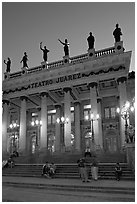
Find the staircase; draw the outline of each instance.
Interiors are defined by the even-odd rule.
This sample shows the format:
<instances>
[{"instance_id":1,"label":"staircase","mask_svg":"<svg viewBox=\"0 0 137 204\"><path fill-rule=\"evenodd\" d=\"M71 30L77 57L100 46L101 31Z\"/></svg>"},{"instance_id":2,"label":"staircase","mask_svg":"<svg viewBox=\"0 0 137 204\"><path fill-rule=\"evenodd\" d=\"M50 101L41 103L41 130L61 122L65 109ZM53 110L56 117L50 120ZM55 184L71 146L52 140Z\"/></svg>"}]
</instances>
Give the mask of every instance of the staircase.
<instances>
[{"instance_id":1,"label":"staircase","mask_svg":"<svg viewBox=\"0 0 137 204\"><path fill-rule=\"evenodd\" d=\"M5 176L12 176L31 177L41 177L42 168L43 164L15 164L14 168L4 168L2 171L2 175ZM76 163L73 163L69 164L56 164L56 173L55 178L75 178L79 179L79 171ZM115 163L99 163L99 179L115 179L114 169ZM135 178L134 174L131 170L127 165L126 163L120 163L120 165L122 168L122 175L121 179L124 180L134 180ZM91 171L90 164L87 164L87 169L89 174L89 178L91 178Z\"/></svg>"}]
</instances>

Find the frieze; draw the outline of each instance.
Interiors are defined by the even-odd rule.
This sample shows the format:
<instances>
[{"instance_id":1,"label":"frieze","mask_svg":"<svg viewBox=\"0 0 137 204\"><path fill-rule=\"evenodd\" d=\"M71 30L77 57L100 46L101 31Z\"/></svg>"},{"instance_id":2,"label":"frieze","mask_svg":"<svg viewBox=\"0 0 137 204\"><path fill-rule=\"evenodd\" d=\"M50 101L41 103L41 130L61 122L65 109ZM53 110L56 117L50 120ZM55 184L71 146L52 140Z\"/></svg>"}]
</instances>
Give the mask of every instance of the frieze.
<instances>
[{"instance_id":1,"label":"frieze","mask_svg":"<svg viewBox=\"0 0 137 204\"><path fill-rule=\"evenodd\" d=\"M115 72L121 70L125 70L125 67L124 66L120 66L116 68L111 67L106 69L102 69L98 71L99 70L95 71L88 71L84 73L78 73L70 75L64 76L63 76L56 78L40 81L32 83L28 85L23 86L13 89L11 89L3 91L3 94L7 94L11 92L16 92L24 90L32 89L36 88L43 87L55 84L59 84L63 82L74 81L72 80L77 80L93 76L95 75L104 74L111 72Z\"/></svg>"}]
</instances>

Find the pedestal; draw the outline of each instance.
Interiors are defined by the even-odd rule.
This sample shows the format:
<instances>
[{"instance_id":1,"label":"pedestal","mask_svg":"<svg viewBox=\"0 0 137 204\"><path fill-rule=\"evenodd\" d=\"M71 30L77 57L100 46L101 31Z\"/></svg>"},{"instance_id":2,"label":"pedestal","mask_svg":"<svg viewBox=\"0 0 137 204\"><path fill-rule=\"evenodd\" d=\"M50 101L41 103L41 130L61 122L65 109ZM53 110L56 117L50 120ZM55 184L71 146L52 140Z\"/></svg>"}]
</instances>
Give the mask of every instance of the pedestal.
<instances>
[{"instance_id":1,"label":"pedestal","mask_svg":"<svg viewBox=\"0 0 137 204\"><path fill-rule=\"evenodd\" d=\"M5 72L4 74L4 78L5 80L9 79L9 74L10 76L9 72Z\"/></svg>"},{"instance_id":2,"label":"pedestal","mask_svg":"<svg viewBox=\"0 0 137 204\"><path fill-rule=\"evenodd\" d=\"M64 63L69 63L69 55L63 57Z\"/></svg>"},{"instance_id":3,"label":"pedestal","mask_svg":"<svg viewBox=\"0 0 137 204\"><path fill-rule=\"evenodd\" d=\"M88 49L88 56L89 58L93 58L94 60L95 56L95 49L94 48L92 49Z\"/></svg>"},{"instance_id":4,"label":"pedestal","mask_svg":"<svg viewBox=\"0 0 137 204\"><path fill-rule=\"evenodd\" d=\"M115 46L115 52L118 53L123 53L124 51L123 45L123 41L118 41L120 42L116 42L114 46Z\"/></svg>"},{"instance_id":5,"label":"pedestal","mask_svg":"<svg viewBox=\"0 0 137 204\"><path fill-rule=\"evenodd\" d=\"M42 68L45 69L45 68L48 69L48 63L44 61L42 63L41 61Z\"/></svg>"},{"instance_id":6,"label":"pedestal","mask_svg":"<svg viewBox=\"0 0 137 204\"><path fill-rule=\"evenodd\" d=\"M135 168L135 143L128 143L125 145L126 149L126 155L128 166L133 169L134 172Z\"/></svg>"}]
</instances>

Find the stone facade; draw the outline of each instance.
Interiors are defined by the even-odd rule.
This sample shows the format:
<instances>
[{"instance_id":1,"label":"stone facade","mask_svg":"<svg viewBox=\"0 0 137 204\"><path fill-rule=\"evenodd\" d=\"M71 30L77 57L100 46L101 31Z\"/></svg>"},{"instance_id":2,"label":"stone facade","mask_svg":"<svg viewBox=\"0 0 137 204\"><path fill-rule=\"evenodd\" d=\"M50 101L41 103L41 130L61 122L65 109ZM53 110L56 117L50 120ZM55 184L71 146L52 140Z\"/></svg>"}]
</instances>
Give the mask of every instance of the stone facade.
<instances>
[{"instance_id":1,"label":"stone facade","mask_svg":"<svg viewBox=\"0 0 137 204\"><path fill-rule=\"evenodd\" d=\"M93 135L96 146L96 149L101 149L102 151L115 152L120 151L124 143L124 124L120 117L116 114L116 108L121 105L127 100L134 99L135 90L134 82L135 78L129 71L131 56L131 51L125 52L123 49L117 50L117 44L116 46L98 51L94 51L93 57L86 53L86 54L70 58L67 64L63 60L45 65L43 61L40 66L13 73L5 74L5 78L3 81L3 131L2 136L3 140L3 153L6 152L12 153L14 149L15 149L21 153L33 154L37 151L42 151L46 153L48 151L52 154L59 154L63 152L84 152L86 147L90 147L92 150L92 143ZM10 128L10 124L14 124L12 128ZM121 42L121 46L123 46L123 42ZM99 118L95 117L99 114ZM92 114L94 118L90 118ZM14 125L18 123L18 127Z\"/></svg>"}]
</instances>

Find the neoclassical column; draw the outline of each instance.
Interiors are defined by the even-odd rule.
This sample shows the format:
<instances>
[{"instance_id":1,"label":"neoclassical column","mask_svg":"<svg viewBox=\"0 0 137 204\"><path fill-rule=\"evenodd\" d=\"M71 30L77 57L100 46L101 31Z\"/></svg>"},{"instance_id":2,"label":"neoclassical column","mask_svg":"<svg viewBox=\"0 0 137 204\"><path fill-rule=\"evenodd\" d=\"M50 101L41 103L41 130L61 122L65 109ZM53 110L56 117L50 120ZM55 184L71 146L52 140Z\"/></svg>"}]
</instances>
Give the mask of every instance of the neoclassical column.
<instances>
[{"instance_id":1,"label":"neoclassical column","mask_svg":"<svg viewBox=\"0 0 137 204\"><path fill-rule=\"evenodd\" d=\"M56 122L55 127L55 150L56 152L60 152L61 148L61 130L59 129L61 129L60 125L61 124ZM56 121L58 117L60 120L61 114L61 106L59 105L55 105L56 113Z\"/></svg>"},{"instance_id":2,"label":"neoclassical column","mask_svg":"<svg viewBox=\"0 0 137 204\"><path fill-rule=\"evenodd\" d=\"M99 138L98 136L99 142L99 146L100 144L101 149L103 149L103 140L102 127L102 121L101 117L102 119L101 115L102 117L101 104L101 99L97 99L98 113L100 117L98 121L98 132Z\"/></svg>"},{"instance_id":3,"label":"neoclassical column","mask_svg":"<svg viewBox=\"0 0 137 204\"><path fill-rule=\"evenodd\" d=\"M117 79L118 87L119 96L119 100L120 110L125 103L126 103L127 99L127 95L126 84L127 78L125 77L121 77ZM121 140L121 144L124 145L125 143L125 121L121 116L120 118L120 126Z\"/></svg>"},{"instance_id":4,"label":"neoclassical column","mask_svg":"<svg viewBox=\"0 0 137 204\"><path fill-rule=\"evenodd\" d=\"M19 150L21 153L25 153L26 149L26 105L27 97L25 96L21 96L20 98L21 102L20 117L20 127L19 142Z\"/></svg>"},{"instance_id":5,"label":"neoclassical column","mask_svg":"<svg viewBox=\"0 0 137 204\"><path fill-rule=\"evenodd\" d=\"M2 121L2 152L3 154L7 153L7 134L8 122L9 108L9 102L10 101L6 100L1 101L3 102L3 106Z\"/></svg>"},{"instance_id":6,"label":"neoclassical column","mask_svg":"<svg viewBox=\"0 0 137 204\"><path fill-rule=\"evenodd\" d=\"M70 111L71 105L71 97L70 99L71 95L70 97L71 88L67 87L63 89L64 93L64 115L65 119L68 118L68 122L64 124L64 137L65 147L67 148L71 147L71 109Z\"/></svg>"},{"instance_id":7,"label":"neoclassical column","mask_svg":"<svg viewBox=\"0 0 137 204\"><path fill-rule=\"evenodd\" d=\"M40 150L44 149L47 150L47 100L48 94L47 92L43 92L42 94L41 92L41 118L42 124L41 128L40 141Z\"/></svg>"},{"instance_id":8,"label":"neoclassical column","mask_svg":"<svg viewBox=\"0 0 137 204\"><path fill-rule=\"evenodd\" d=\"M91 113L93 113L95 117L96 117L96 116L98 113L97 98L97 91L96 91L98 84L95 82L93 82L88 85L88 86L90 89L90 99L91 109ZM98 128L99 130L98 124L98 120L94 120L96 121L93 121L94 135L95 144L98 145L99 145L99 135ZM92 128L92 121L91 123L91 130Z\"/></svg>"},{"instance_id":9,"label":"neoclassical column","mask_svg":"<svg viewBox=\"0 0 137 204\"><path fill-rule=\"evenodd\" d=\"M80 103L79 102L75 102L74 105L74 116L75 128L75 132L74 141L75 149L76 151L80 151L81 149L81 139L80 124Z\"/></svg>"}]
</instances>

